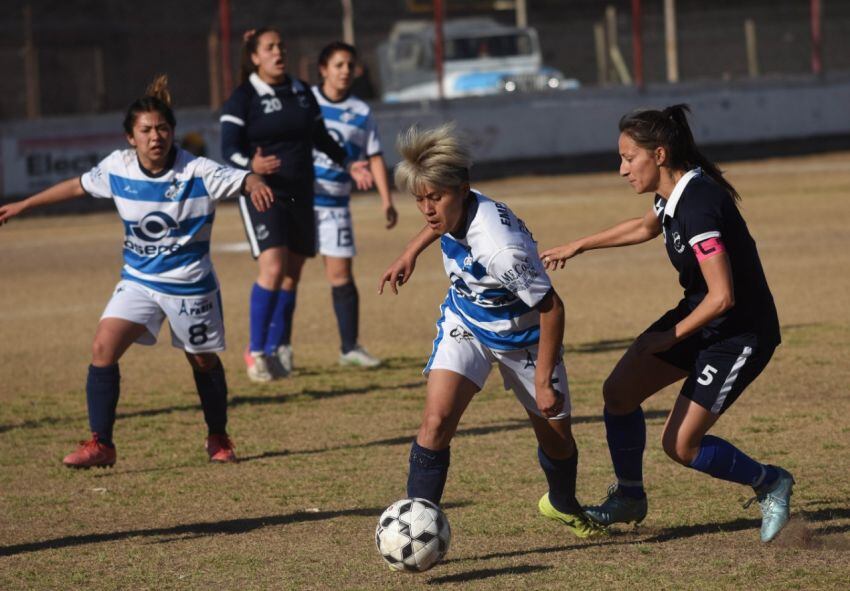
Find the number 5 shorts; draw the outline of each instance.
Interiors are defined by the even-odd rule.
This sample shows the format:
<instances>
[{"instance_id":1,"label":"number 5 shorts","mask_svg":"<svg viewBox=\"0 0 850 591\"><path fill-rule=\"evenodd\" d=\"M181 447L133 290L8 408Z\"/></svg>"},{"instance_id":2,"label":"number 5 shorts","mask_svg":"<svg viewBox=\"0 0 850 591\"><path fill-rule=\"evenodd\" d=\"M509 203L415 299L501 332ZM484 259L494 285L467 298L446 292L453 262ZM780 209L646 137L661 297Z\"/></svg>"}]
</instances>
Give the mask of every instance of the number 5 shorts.
<instances>
[{"instance_id":1,"label":"number 5 shorts","mask_svg":"<svg viewBox=\"0 0 850 591\"><path fill-rule=\"evenodd\" d=\"M754 333L743 333L723 338L707 338L699 331L654 356L689 373L679 393L716 415L722 415L760 374L770 360L777 346L772 340L760 337ZM665 314L643 332L662 332L670 329L689 313L686 306L681 305Z\"/></svg>"},{"instance_id":2,"label":"number 5 shorts","mask_svg":"<svg viewBox=\"0 0 850 591\"><path fill-rule=\"evenodd\" d=\"M476 338L459 316L446 306L443 317L437 322L438 334L434 342L432 353L423 372L427 376L431 370L440 369L449 370L464 376L482 388L490 372L493 362L497 363L502 376L505 389L512 390L518 401L529 411L538 416L543 416L537 407L535 393L535 374L537 361L538 345L516 350L498 350L487 347ZM551 379L553 388L563 396L563 410L554 419L562 419L570 415L571 407L568 380L563 360L559 358Z\"/></svg>"},{"instance_id":3,"label":"number 5 shorts","mask_svg":"<svg viewBox=\"0 0 850 591\"><path fill-rule=\"evenodd\" d=\"M100 318L120 318L146 327L147 331L135 341L146 346L156 344L158 334L163 322L167 317L171 330L173 346L191 353L219 352L225 349L224 327L220 294L218 290L206 294L194 296L171 296L150 289L136 282L129 280L123 280L118 283L112 296Z\"/></svg>"}]
</instances>

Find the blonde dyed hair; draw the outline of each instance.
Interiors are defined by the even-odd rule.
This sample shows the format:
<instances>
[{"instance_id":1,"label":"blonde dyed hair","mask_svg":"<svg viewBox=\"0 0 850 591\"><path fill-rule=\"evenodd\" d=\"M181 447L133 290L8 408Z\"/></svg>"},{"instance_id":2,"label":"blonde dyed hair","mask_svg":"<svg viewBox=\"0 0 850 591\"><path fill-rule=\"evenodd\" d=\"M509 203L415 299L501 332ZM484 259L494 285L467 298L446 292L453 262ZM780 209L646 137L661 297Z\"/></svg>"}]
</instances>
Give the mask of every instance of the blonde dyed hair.
<instances>
[{"instance_id":1,"label":"blonde dyed hair","mask_svg":"<svg viewBox=\"0 0 850 591\"><path fill-rule=\"evenodd\" d=\"M456 188L470 181L469 172L472 162L468 147L457 131L454 123L447 123L433 129L423 130L414 125L398 136L396 147L403 160L395 168L395 183L398 188L413 194L421 194L426 185L435 188Z\"/></svg>"}]
</instances>

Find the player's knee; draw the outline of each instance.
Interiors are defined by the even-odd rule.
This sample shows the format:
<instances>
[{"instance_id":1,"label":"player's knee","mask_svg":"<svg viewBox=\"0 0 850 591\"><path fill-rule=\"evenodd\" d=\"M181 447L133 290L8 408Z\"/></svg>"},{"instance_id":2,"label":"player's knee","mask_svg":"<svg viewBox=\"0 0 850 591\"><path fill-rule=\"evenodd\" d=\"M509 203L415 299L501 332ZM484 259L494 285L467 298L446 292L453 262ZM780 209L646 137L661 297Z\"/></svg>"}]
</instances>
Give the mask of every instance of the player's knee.
<instances>
[{"instance_id":1,"label":"player's knee","mask_svg":"<svg viewBox=\"0 0 850 591\"><path fill-rule=\"evenodd\" d=\"M285 266L282 260L278 260L273 258L264 262L261 264L259 269L260 281L267 285L271 285L280 286L284 279Z\"/></svg>"},{"instance_id":2,"label":"player's knee","mask_svg":"<svg viewBox=\"0 0 850 591\"><path fill-rule=\"evenodd\" d=\"M202 372L207 372L211 371L220 365L220 361L217 355L213 353L206 353L196 354L187 352L186 356L193 369Z\"/></svg>"},{"instance_id":3,"label":"player's knee","mask_svg":"<svg viewBox=\"0 0 850 591\"><path fill-rule=\"evenodd\" d=\"M418 442L424 447L431 449L442 449L450 443L452 432L447 418L437 413L426 413L421 424L418 435Z\"/></svg>"},{"instance_id":4,"label":"player's knee","mask_svg":"<svg viewBox=\"0 0 850 591\"><path fill-rule=\"evenodd\" d=\"M114 364L117 360L114 347L100 339L95 338L92 345L92 364L96 366L103 367Z\"/></svg>"},{"instance_id":5,"label":"player's knee","mask_svg":"<svg viewBox=\"0 0 850 591\"><path fill-rule=\"evenodd\" d=\"M665 431L662 437L662 447L669 458L678 463L686 466L690 465L696 456L699 450L694 448L683 438L679 437L677 433Z\"/></svg>"},{"instance_id":6,"label":"player's knee","mask_svg":"<svg viewBox=\"0 0 850 591\"><path fill-rule=\"evenodd\" d=\"M630 403L627 394L627 390L621 380L612 373L605 381L603 385L603 397L606 409L610 412L616 414L625 414L634 409L629 408Z\"/></svg>"}]
</instances>

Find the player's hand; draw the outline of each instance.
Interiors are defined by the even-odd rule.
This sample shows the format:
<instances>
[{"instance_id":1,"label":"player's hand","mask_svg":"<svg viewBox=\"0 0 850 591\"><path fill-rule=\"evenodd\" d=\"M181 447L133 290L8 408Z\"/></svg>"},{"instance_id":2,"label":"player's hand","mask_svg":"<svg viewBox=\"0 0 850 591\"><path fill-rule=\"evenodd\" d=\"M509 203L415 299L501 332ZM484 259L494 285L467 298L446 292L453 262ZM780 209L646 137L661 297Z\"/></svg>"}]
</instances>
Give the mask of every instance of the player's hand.
<instances>
[{"instance_id":1,"label":"player's hand","mask_svg":"<svg viewBox=\"0 0 850 591\"><path fill-rule=\"evenodd\" d=\"M0 207L0 225L4 224L10 219L18 215L26 209L25 201L19 201L17 202L11 203Z\"/></svg>"},{"instance_id":2,"label":"player's hand","mask_svg":"<svg viewBox=\"0 0 850 591\"><path fill-rule=\"evenodd\" d=\"M262 148L258 146L250 163L250 168L252 172L262 175L274 174L280 169L281 161L276 155L263 156Z\"/></svg>"},{"instance_id":3,"label":"player's hand","mask_svg":"<svg viewBox=\"0 0 850 591\"><path fill-rule=\"evenodd\" d=\"M250 191L250 198L254 206L259 212L263 212L269 209L274 201L274 194L270 187L264 183L260 182Z\"/></svg>"},{"instance_id":4,"label":"player's hand","mask_svg":"<svg viewBox=\"0 0 850 591\"><path fill-rule=\"evenodd\" d=\"M545 417L549 418L557 416L564 409L564 396L559 392L553 388L551 384L543 386L538 385L535 389L535 395L537 407Z\"/></svg>"},{"instance_id":5,"label":"player's hand","mask_svg":"<svg viewBox=\"0 0 850 591\"><path fill-rule=\"evenodd\" d=\"M374 179L369 167L368 161L363 160L352 162L349 167L348 171L358 190L368 190L374 185Z\"/></svg>"},{"instance_id":6,"label":"player's hand","mask_svg":"<svg viewBox=\"0 0 850 591\"><path fill-rule=\"evenodd\" d=\"M577 242L572 242L561 246L551 248L544 251L540 254L540 258L545 268L553 271L559 269L563 269L567 260L582 252L581 248Z\"/></svg>"},{"instance_id":7,"label":"player's hand","mask_svg":"<svg viewBox=\"0 0 850 591\"><path fill-rule=\"evenodd\" d=\"M386 229L392 229L397 223L398 219L398 215L397 211L393 205L389 204L384 207L384 214L386 221Z\"/></svg>"},{"instance_id":8,"label":"player's hand","mask_svg":"<svg viewBox=\"0 0 850 591\"><path fill-rule=\"evenodd\" d=\"M647 355L662 352L667 350L677 342L674 329L661 332L648 332L643 334L637 338L633 345L632 345L637 353Z\"/></svg>"},{"instance_id":9,"label":"player's hand","mask_svg":"<svg viewBox=\"0 0 850 591\"><path fill-rule=\"evenodd\" d=\"M383 293L384 285L388 282L393 293L398 296L398 288L409 280L415 268L415 257L409 257L403 254L386 270L381 279L378 290L379 295Z\"/></svg>"}]
</instances>

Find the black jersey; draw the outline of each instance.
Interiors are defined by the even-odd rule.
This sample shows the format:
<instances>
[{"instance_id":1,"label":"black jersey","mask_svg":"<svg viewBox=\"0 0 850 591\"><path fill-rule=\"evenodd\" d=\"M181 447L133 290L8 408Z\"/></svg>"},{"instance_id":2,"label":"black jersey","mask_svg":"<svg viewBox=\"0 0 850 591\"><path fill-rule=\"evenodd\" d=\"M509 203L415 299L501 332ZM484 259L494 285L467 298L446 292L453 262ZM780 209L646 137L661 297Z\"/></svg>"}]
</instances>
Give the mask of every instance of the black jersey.
<instances>
[{"instance_id":1,"label":"black jersey","mask_svg":"<svg viewBox=\"0 0 850 591\"><path fill-rule=\"evenodd\" d=\"M780 339L778 318L772 295L768 286L755 243L733 199L726 190L698 168L687 173L677 184L668 201L656 194L655 211L661 223L667 253L673 265L679 273L679 282L685 291L683 303L692 311L706 296L707 286L699 265L698 257L710 254L712 248L725 248L731 264L735 304L725 315L715 319L703 328L704 335L723 338L744 333L754 333L767 340L778 343Z\"/></svg>"},{"instance_id":2,"label":"black jersey","mask_svg":"<svg viewBox=\"0 0 850 591\"><path fill-rule=\"evenodd\" d=\"M278 172L265 178L275 192L291 192L297 188L292 196L300 196L306 187L311 199L314 174L312 151L314 147L330 156L337 164L344 165L347 155L327 132L320 108L308 85L300 80L286 76L282 84L273 86L266 83L256 73L251 75L249 81L237 87L223 107L220 120L222 128L222 154L227 161L243 168L249 168L251 159L259 146L263 156L275 155L282 161Z\"/></svg>"}]
</instances>

